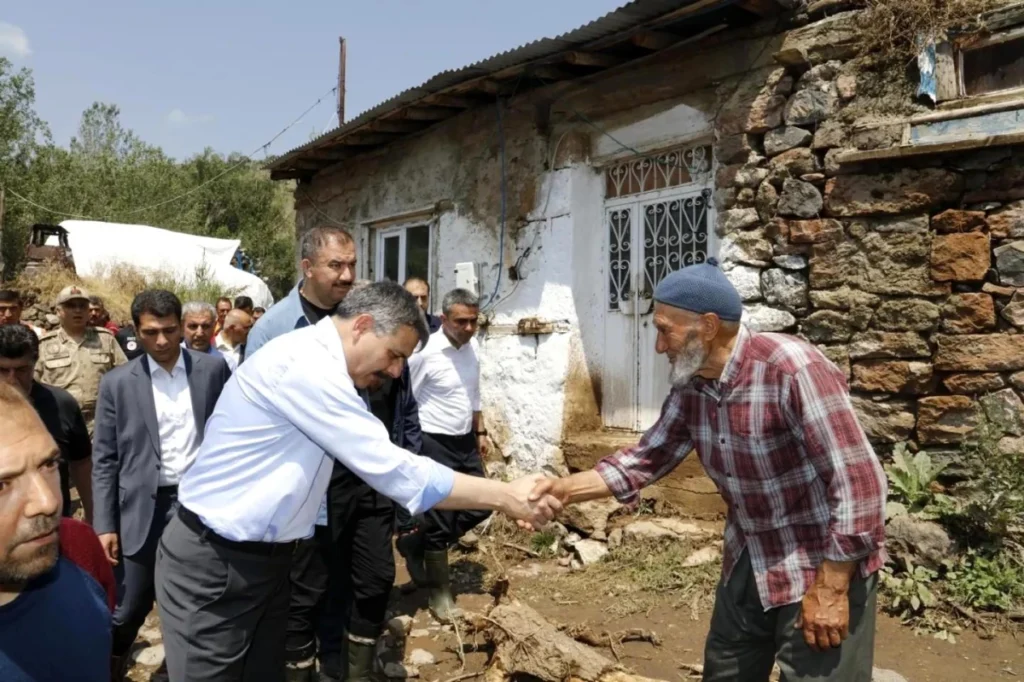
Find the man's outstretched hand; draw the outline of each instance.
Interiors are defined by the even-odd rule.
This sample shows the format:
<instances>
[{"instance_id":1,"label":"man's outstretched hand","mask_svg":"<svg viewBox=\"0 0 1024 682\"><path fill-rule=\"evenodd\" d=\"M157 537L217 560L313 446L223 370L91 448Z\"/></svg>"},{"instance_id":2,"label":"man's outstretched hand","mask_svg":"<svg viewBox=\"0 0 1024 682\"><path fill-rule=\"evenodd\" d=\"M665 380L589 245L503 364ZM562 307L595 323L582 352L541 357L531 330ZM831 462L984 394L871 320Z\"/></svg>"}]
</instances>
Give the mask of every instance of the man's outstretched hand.
<instances>
[{"instance_id":1,"label":"man's outstretched hand","mask_svg":"<svg viewBox=\"0 0 1024 682\"><path fill-rule=\"evenodd\" d=\"M548 477L541 474L535 474L528 478L533 478L533 484L528 497L529 502L533 504L539 503L546 499L550 500L557 505L556 515L560 511L569 498L570 492L566 479ZM528 520L519 519L516 523L525 530L532 531L541 528ZM553 504L549 502L548 507L553 508Z\"/></svg>"},{"instance_id":2,"label":"man's outstretched hand","mask_svg":"<svg viewBox=\"0 0 1024 682\"><path fill-rule=\"evenodd\" d=\"M509 509L502 510L508 515L516 519L520 526L524 528L537 529L541 528L554 518L562 509L562 501L557 497L537 490L543 490L545 478L543 474L532 474L520 478L510 483L512 501Z\"/></svg>"},{"instance_id":3,"label":"man's outstretched hand","mask_svg":"<svg viewBox=\"0 0 1024 682\"><path fill-rule=\"evenodd\" d=\"M819 569L815 580L802 599L800 612L795 623L795 627L802 630L806 643L812 650L823 651L840 646L849 634L849 599L848 590L850 581L856 566L856 562L837 562L825 561Z\"/></svg>"}]
</instances>

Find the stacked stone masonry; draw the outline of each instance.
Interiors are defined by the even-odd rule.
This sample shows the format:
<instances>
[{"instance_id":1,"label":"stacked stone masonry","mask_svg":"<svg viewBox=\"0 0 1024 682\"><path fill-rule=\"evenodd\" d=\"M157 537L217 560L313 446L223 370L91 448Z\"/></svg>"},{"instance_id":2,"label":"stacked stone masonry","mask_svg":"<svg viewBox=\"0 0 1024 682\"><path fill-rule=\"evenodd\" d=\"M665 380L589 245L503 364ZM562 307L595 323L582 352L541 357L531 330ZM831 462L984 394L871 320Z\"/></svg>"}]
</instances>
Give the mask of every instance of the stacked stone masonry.
<instances>
[{"instance_id":1,"label":"stacked stone masonry","mask_svg":"<svg viewBox=\"0 0 1024 682\"><path fill-rule=\"evenodd\" d=\"M838 161L845 152L900 145L903 126L874 115L869 120L855 113L868 110L859 94L866 79L878 77L864 68L851 38L856 12L846 12L788 32L774 58L778 65L741 104L731 100L716 129L718 226L723 266L747 303L746 322L757 330L798 334L819 346L848 376L856 410L869 437L883 452L897 442L912 441L921 447L949 451L969 436L986 418L1003 423L1007 446L1020 443L1024 428L1024 178L1024 147L1012 147L852 165Z\"/></svg>"}]
</instances>

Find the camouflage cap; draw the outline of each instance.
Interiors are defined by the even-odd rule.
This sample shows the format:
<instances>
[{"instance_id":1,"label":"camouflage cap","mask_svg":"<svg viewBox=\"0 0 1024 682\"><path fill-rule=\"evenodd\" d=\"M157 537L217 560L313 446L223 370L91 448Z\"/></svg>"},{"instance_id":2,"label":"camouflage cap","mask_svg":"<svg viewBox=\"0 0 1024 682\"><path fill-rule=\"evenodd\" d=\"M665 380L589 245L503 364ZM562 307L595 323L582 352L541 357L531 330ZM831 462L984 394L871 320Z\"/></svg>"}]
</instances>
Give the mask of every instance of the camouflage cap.
<instances>
[{"instance_id":1,"label":"camouflage cap","mask_svg":"<svg viewBox=\"0 0 1024 682\"><path fill-rule=\"evenodd\" d=\"M89 301L89 293L83 288L77 285L69 285L60 291L56 300L56 305L60 305L75 300L82 300Z\"/></svg>"}]
</instances>

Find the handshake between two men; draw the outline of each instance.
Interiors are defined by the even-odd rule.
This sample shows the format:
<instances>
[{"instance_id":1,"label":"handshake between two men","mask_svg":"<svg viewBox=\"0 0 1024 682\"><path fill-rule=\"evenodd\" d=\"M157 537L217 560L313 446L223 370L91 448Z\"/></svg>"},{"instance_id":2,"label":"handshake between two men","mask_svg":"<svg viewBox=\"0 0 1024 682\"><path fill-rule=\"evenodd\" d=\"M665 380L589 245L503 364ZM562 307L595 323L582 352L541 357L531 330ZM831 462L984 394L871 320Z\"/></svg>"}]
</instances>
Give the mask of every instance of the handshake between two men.
<instances>
[{"instance_id":1,"label":"handshake between two men","mask_svg":"<svg viewBox=\"0 0 1024 682\"><path fill-rule=\"evenodd\" d=\"M566 504L609 496L612 492L597 471L590 470L564 478L551 478L539 473L525 476L506 484L495 490L498 496L490 500L488 505L515 519L520 527L527 530L540 529L559 514ZM457 491L461 484L457 476L452 496L437 506L443 508L462 495Z\"/></svg>"}]
</instances>

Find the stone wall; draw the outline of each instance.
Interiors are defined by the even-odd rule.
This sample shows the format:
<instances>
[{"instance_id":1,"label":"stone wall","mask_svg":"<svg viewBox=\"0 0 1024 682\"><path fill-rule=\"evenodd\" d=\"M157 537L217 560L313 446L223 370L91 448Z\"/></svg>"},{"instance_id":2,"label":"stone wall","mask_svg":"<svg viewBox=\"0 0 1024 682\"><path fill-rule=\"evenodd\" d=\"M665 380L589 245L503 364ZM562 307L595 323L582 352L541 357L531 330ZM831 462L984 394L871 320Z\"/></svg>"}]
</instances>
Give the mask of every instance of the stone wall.
<instances>
[{"instance_id":1,"label":"stone wall","mask_svg":"<svg viewBox=\"0 0 1024 682\"><path fill-rule=\"evenodd\" d=\"M848 12L790 31L775 57L779 65L743 99L731 101L716 125L717 191L722 262L747 303L747 322L758 330L797 333L820 346L847 374L863 426L880 450L901 441L950 452L988 416L1006 422L1006 447L1020 447L1024 427L1024 181L1024 148L1002 148L851 166L838 163L844 152L899 145L904 119L877 114L888 102L870 101L882 89L851 44L857 13ZM907 94L902 111L918 107Z\"/></svg>"}]
</instances>

